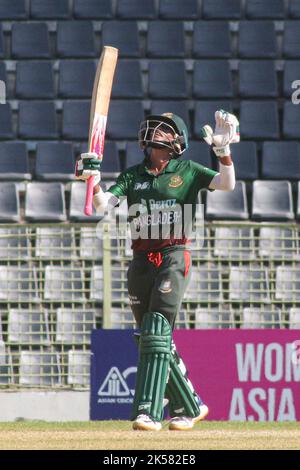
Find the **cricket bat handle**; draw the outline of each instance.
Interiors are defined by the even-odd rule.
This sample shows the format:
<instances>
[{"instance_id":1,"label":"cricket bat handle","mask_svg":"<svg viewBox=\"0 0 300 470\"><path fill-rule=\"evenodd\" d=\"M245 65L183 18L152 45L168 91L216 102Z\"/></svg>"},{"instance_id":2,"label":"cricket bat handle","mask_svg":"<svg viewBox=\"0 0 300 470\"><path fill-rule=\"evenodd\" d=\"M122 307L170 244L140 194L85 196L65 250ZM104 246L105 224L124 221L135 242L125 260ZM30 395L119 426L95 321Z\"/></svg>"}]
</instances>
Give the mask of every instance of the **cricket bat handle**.
<instances>
[{"instance_id":1,"label":"cricket bat handle","mask_svg":"<svg viewBox=\"0 0 300 470\"><path fill-rule=\"evenodd\" d=\"M85 207L84 211L87 216L91 216L93 212L93 196L94 180L94 176L90 176L90 177L87 182L86 194Z\"/></svg>"}]
</instances>

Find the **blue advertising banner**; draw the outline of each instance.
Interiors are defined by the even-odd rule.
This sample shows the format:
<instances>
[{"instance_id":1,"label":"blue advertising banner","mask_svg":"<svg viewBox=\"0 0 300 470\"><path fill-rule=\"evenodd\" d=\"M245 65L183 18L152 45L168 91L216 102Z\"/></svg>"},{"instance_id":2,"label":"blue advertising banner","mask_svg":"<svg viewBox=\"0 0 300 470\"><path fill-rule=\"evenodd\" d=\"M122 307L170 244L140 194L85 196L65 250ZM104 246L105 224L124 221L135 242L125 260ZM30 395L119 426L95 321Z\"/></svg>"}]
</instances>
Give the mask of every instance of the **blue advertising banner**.
<instances>
[{"instance_id":1,"label":"blue advertising banner","mask_svg":"<svg viewBox=\"0 0 300 470\"><path fill-rule=\"evenodd\" d=\"M92 334L91 345L92 358L91 359L91 385L90 408L90 420L96 420L121 419L130 420L134 393L138 356L138 349L134 337L134 330L93 330Z\"/></svg>"}]
</instances>

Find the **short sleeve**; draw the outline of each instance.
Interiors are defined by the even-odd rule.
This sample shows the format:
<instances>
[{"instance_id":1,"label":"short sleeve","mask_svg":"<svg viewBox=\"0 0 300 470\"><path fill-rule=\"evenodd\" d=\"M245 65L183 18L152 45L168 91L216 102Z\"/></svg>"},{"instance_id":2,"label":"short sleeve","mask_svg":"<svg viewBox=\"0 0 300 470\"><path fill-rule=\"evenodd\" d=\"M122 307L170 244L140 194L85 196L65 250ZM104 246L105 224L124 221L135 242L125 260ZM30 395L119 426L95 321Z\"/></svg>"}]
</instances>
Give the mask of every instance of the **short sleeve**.
<instances>
[{"instance_id":1,"label":"short sleeve","mask_svg":"<svg viewBox=\"0 0 300 470\"><path fill-rule=\"evenodd\" d=\"M125 173L121 173L118 177L115 183L110 187L106 190L108 191L117 197L127 196L128 186L128 177Z\"/></svg>"},{"instance_id":2,"label":"short sleeve","mask_svg":"<svg viewBox=\"0 0 300 470\"><path fill-rule=\"evenodd\" d=\"M198 190L204 189L208 189L209 186L214 176L218 174L215 170L205 167L204 166L193 161L190 161L190 167L195 179L195 183L198 187Z\"/></svg>"}]
</instances>

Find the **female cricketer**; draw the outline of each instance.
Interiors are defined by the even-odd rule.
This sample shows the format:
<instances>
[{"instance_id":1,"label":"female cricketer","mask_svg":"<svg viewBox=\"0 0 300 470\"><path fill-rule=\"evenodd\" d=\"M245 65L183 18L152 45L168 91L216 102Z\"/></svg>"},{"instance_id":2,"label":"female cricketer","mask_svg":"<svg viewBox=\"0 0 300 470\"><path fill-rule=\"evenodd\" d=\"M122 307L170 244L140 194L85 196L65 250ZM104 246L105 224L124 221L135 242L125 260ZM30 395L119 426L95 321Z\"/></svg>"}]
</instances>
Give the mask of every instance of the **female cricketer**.
<instances>
[{"instance_id":1,"label":"female cricketer","mask_svg":"<svg viewBox=\"0 0 300 470\"><path fill-rule=\"evenodd\" d=\"M127 198L132 236L133 257L128 270L128 290L131 308L140 331L139 342L139 358L132 418L134 430L161 430L162 424L164 399L168 400L170 420L169 430L191 430L195 423L205 418L208 413L208 408L199 397L187 375L187 371L172 339L172 332L191 273L191 264L188 235L182 230L178 234L176 223L181 217L180 210L186 205L192 206L192 219L195 215L198 191L202 189L232 191L235 186L235 175L230 153L230 144L239 141L239 122L235 116L220 109L215 114L216 125L214 131L208 124L202 128L202 137L213 149L219 160L219 173L190 160L181 160L181 156L188 148L188 132L185 124L180 117L171 113L150 116L140 125L139 142L144 154L144 160L139 164L129 168L119 175L114 185L104 192L99 185L101 162L92 153L82 154L77 164L76 177L85 180L93 174L95 181L93 202L97 212L104 212L110 206L116 206L122 197ZM131 207L140 209L131 211Z\"/></svg>"}]
</instances>

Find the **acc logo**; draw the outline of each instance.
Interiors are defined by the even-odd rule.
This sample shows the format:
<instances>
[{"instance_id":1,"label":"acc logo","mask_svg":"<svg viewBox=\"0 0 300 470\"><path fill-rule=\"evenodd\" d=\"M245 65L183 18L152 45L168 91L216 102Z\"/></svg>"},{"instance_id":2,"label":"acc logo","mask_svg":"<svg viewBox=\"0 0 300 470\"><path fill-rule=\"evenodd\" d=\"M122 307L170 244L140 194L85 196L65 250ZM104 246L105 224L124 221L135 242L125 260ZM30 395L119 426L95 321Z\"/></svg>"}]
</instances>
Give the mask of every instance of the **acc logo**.
<instances>
[{"instance_id":1,"label":"acc logo","mask_svg":"<svg viewBox=\"0 0 300 470\"><path fill-rule=\"evenodd\" d=\"M142 190L149 189L150 187L150 182L144 182L142 183L135 183L134 190Z\"/></svg>"},{"instance_id":2,"label":"acc logo","mask_svg":"<svg viewBox=\"0 0 300 470\"><path fill-rule=\"evenodd\" d=\"M123 404L133 403L134 389L130 389L128 385L127 380L129 375L137 372L137 367L130 367L125 369L122 374L117 367L112 367L105 378L98 391L98 397L99 395L98 403L125 403Z\"/></svg>"},{"instance_id":3,"label":"acc logo","mask_svg":"<svg viewBox=\"0 0 300 470\"><path fill-rule=\"evenodd\" d=\"M183 183L183 179L178 175L174 175L176 176L172 176L168 185L170 187L175 188L181 186Z\"/></svg>"}]
</instances>

